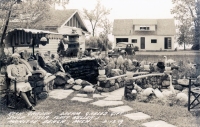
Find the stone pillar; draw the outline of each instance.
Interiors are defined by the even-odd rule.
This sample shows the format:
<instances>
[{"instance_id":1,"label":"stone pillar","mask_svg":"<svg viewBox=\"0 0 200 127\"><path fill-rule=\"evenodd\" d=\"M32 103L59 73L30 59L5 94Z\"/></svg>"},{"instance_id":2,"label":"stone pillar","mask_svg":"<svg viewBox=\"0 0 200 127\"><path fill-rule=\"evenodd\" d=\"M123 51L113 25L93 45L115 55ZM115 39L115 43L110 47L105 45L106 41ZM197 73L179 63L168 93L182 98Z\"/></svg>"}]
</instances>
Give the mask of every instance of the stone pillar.
<instances>
[{"instance_id":1,"label":"stone pillar","mask_svg":"<svg viewBox=\"0 0 200 127\"><path fill-rule=\"evenodd\" d=\"M133 80L131 79L126 77L125 80L124 85L125 83L124 92L124 98L128 100L132 100L135 99L136 95L132 94L132 90L134 89Z\"/></svg>"}]
</instances>

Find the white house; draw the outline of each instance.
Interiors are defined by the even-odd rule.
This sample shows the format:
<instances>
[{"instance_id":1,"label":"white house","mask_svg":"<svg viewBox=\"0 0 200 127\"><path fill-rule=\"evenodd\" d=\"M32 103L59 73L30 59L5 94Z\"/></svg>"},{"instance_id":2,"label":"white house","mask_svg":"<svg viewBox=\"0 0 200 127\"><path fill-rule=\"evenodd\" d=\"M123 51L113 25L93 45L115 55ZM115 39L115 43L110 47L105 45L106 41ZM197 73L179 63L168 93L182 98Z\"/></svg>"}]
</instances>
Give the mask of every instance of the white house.
<instances>
[{"instance_id":1,"label":"white house","mask_svg":"<svg viewBox=\"0 0 200 127\"><path fill-rule=\"evenodd\" d=\"M138 46L140 51L142 50L146 51L151 50L174 50L175 34L175 24L174 19L115 19L114 22L113 29L114 41L114 45L119 42L130 42L134 44L134 46Z\"/></svg>"}]
</instances>

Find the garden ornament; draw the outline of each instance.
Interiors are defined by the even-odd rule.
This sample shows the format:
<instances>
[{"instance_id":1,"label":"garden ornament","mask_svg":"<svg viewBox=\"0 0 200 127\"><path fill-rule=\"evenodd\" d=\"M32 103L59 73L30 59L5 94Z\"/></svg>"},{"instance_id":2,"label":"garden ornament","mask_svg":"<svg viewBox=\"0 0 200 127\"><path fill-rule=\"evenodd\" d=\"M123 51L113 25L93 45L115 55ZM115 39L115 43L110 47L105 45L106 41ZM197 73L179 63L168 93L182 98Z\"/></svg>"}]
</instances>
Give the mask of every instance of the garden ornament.
<instances>
[{"instance_id":1,"label":"garden ornament","mask_svg":"<svg viewBox=\"0 0 200 127\"><path fill-rule=\"evenodd\" d=\"M170 79L170 87L169 85L170 92L171 90L173 94L176 93L172 84L172 76L170 75L168 75Z\"/></svg>"},{"instance_id":2,"label":"garden ornament","mask_svg":"<svg viewBox=\"0 0 200 127\"><path fill-rule=\"evenodd\" d=\"M186 105L188 101L188 95L184 93L180 92L182 93L178 93L176 97L177 103L181 105Z\"/></svg>"},{"instance_id":3,"label":"garden ornament","mask_svg":"<svg viewBox=\"0 0 200 127\"><path fill-rule=\"evenodd\" d=\"M122 65L124 62L124 60L122 56L120 55L117 60L117 65Z\"/></svg>"},{"instance_id":4,"label":"garden ornament","mask_svg":"<svg viewBox=\"0 0 200 127\"><path fill-rule=\"evenodd\" d=\"M155 90L152 88L145 88L147 89L143 90L142 95L147 96L147 97L155 92L152 92Z\"/></svg>"},{"instance_id":5,"label":"garden ornament","mask_svg":"<svg viewBox=\"0 0 200 127\"><path fill-rule=\"evenodd\" d=\"M162 92L163 96L168 97L172 95L173 94L172 91L166 90L165 90Z\"/></svg>"},{"instance_id":6,"label":"garden ornament","mask_svg":"<svg viewBox=\"0 0 200 127\"><path fill-rule=\"evenodd\" d=\"M156 89L154 90L153 91L157 98L161 99L165 97L164 96L160 90Z\"/></svg>"},{"instance_id":7,"label":"garden ornament","mask_svg":"<svg viewBox=\"0 0 200 127\"><path fill-rule=\"evenodd\" d=\"M171 66L171 64L177 62L171 59L167 59L167 56L164 56L165 60L165 66Z\"/></svg>"}]
</instances>

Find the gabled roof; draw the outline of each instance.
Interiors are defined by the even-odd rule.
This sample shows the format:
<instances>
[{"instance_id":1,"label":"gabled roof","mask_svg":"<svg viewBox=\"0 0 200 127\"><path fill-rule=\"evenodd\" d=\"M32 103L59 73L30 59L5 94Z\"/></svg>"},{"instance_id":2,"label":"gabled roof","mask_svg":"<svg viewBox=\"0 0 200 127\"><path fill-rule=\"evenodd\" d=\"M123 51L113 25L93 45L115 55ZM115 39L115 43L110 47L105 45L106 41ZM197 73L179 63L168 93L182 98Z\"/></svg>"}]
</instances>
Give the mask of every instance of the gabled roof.
<instances>
[{"instance_id":1,"label":"gabled roof","mask_svg":"<svg viewBox=\"0 0 200 127\"><path fill-rule=\"evenodd\" d=\"M175 35L175 26L174 19L116 19L114 20L113 31L113 35L118 36L122 36L139 35L156 35L171 36ZM150 25L156 25L156 30L154 31L136 31L134 30L134 26L138 25L136 26L141 25L141 26Z\"/></svg>"},{"instance_id":2,"label":"gabled roof","mask_svg":"<svg viewBox=\"0 0 200 127\"><path fill-rule=\"evenodd\" d=\"M49 11L49 18L46 19L48 20L43 20L37 23L37 24L41 24L45 26L60 26L73 15L78 11L75 9L69 9L67 10L53 10Z\"/></svg>"},{"instance_id":3,"label":"gabled roof","mask_svg":"<svg viewBox=\"0 0 200 127\"><path fill-rule=\"evenodd\" d=\"M84 23L83 19L82 19L78 10L76 9L69 9L65 10L54 10L49 12L49 18L48 18L45 20L43 20L36 23L39 25L40 25L48 27L61 27L65 25L73 16L76 16L78 19L80 23L83 30L87 32L89 32L85 24Z\"/></svg>"},{"instance_id":4,"label":"gabled roof","mask_svg":"<svg viewBox=\"0 0 200 127\"><path fill-rule=\"evenodd\" d=\"M69 9L65 10L53 10L49 11L49 17L47 19L38 21L37 23L32 25L31 29L45 29L45 27L52 27L56 29L57 28L62 26L74 16L78 17L77 18L80 22L81 26L83 30L83 31L88 32L89 32L88 29L84 23L83 19L81 18L80 14L77 9ZM14 22L10 21L8 26L8 30L10 30L16 28L26 28L26 23L24 22ZM2 22L0 22L0 25L2 25ZM56 32L58 31L52 30L50 30Z\"/></svg>"}]
</instances>

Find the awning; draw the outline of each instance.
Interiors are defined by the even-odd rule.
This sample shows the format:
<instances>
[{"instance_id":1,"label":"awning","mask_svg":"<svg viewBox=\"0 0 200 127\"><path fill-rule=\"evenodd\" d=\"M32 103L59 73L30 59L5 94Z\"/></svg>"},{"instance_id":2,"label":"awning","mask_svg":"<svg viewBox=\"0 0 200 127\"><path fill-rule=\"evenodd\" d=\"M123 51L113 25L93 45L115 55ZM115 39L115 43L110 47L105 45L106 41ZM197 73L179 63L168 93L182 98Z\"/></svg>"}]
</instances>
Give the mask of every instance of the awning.
<instances>
[{"instance_id":1,"label":"awning","mask_svg":"<svg viewBox=\"0 0 200 127\"><path fill-rule=\"evenodd\" d=\"M17 28L13 29L12 29L8 32L11 32L17 30L24 30L26 32L31 32L33 34L41 33L54 34L59 34L61 33L57 33L43 30L31 29Z\"/></svg>"}]
</instances>

